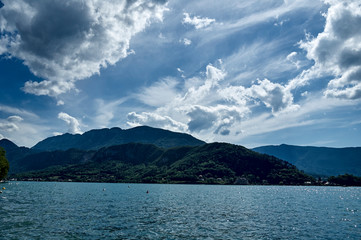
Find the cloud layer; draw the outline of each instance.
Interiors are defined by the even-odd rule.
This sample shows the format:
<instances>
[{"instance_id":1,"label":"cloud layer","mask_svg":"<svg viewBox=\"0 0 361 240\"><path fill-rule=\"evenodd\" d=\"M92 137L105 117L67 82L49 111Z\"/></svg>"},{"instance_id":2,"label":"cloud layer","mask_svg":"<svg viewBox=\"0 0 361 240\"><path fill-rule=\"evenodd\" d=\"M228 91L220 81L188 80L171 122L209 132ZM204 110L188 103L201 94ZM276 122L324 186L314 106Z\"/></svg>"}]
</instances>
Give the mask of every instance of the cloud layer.
<instances>
[{"instance_id":1,"label":"cloud layer","mask_svg":"<svg viewBox=\"0 0 361 240\"><path fill-rule=\"evenodd\" d=\"M0 12L0 53L23 60L33 74L45 80L40 82L28 81L23 88L25 92L38 95L56 96L75 88L75 81L89 77L100 72L100 69L116 63L121 59L127 57L130 39L137 33L143 30L153 19L162 20L163 13L166 9L164 1L123 0L115 1L98 0L80 1L75 0L65 1L30 0L26 1L20 0L15 1L5 0Z\"/></svg>"},{"instance_id":2,"label":"cloud layer","mask_svg":"<svg viewBox=\"0 0 361 240\"><path fill-rule=\"evenodd\" d=\"M308 78L324 76L333 76L334 78L328 84L328 86L324 93L328 97L333 97L345 99L361 99L361 9L360 1L349 1L327 0L326 3L331 4L326 15L325 13L326 21L324 31L318 34L315 38L309 37L309 39L300 43L301 48L307 51L307 57L315 62L314 66L305 73L303 78Z\"/></svg>"},{"instance_id":3,"label":"cloud layer","mask_svg":"<svg viewBox=\"0 0 361 240\"><path fill-rule=\"evenodd\" d=\"M273 83L267 79L259 80L248 88L238 85L229 85L226 72L220 67L209 64L206 68L205 73L201 73L204 77L200 76L186 79L183 85L174 79L166 81L161 80L137 94L135 98L145 104L156 108L153 112L144 112L140 113L132 112L128 114L128 124L131 126L146 125L193 133L211 133L224 136L232 134L237 135L240 131L231 131L236 125L240 126L242 120L247 118L252 111L251 109L258 106L269 109L269 112L274 115L297 110L300 107L293 102L293 95L287 87L277 83Z\"/></svg>"}]
</instances>

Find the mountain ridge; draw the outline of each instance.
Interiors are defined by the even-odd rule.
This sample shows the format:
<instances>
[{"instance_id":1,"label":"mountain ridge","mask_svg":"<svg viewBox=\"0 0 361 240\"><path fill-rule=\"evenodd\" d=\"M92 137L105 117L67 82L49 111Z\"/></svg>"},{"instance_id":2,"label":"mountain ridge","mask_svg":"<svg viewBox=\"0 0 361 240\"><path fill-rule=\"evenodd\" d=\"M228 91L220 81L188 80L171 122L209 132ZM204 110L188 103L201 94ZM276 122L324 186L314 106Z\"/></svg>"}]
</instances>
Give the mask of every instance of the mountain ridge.
<instances>
[{"instance_id":1,"label":"mountain ridge","mask_svg":"<svg viewBox=\"0 0 361 240\"><path fill-rule=\"evenodd\" d=\"M44 152L27 161L39 164L39 160L46 164L48 156L42 157L40 156L53 154L53 165L43 169L35 168L36 171L19 173L12 176L20 180L34 179L44 181L66 181L99 182L132 182L157 183L235 184L236 183L301 185L307 182L314 182L313 178L301 172L293 165L269 155L258 153L241 146L225 143L211 143L198 146L179 147L166 149L150 144L136 143L125 144L102 148L96 151L89 151L72 149L65 151ZM65 155L68 161L66 165L58 165ZM88 154L89 158L83 162L85 154Z\"/></svg>"},{"instance_id":2,"label":"mountain ridge","mask_svg":"<svg viewBox=\"0 0 361 240\"><path fill-rule=\"evenodd\" d=\"M346 173L361 176L361 147L350 147L336 148L326 147L304 146L300 146L284 144L279 145L270 145L253 148L252 150L262 153L272 155L283 160L290 162L302 170L310 174L330 176L334 176L344 174Z\"/></svg>"},{"instance_id":3,"label":"mountain ridge","mask_svg":"<svg viewBox=\"0 0 361 240\"><path fill-rule=\"evenodd\" d=\"M6 155L10 164L10 174L25 171L40 169L46 166L51 166L55 164L62 165L61 159L65 159L62 163L73 164L78 164L83 163L90 159L96 152L103 148L110 148L114 146L125 145L130 143L151 144L157 147L170 150L164 153L166 156L154 164L161 165L164 163L171 164L192 150L192 146L202 146L206 143L187 134L173 132L166 130L143 126L125 130L118 128L94 129L82 134L65 134L44 139L37 144L32 148L20 147L7 139L1 139L0 144L6 151ZM334 176L346 173L361 176L361 147L331 148L326 147L300 146L283 144L279 145L271 145L254 148L252 150L265 154L269 154L286 161L294 165L301 170L309 174L325 176ZM84 159L77 159L72 162L72 156L82 155L87 154ZM47 161L49 159L56 159L53 163ZM33 169L32 164L37 167Z\"/></svg>"},{"instance_id":4,"label":"mountain ridge","mask_svg":"<svg viewBox=\"0 0 361 240\"><path fill-rule=\"evenodd\" d=\"M117 127L112 128L94 129L81 134L71 134L67 133L62 135L50 137L43 140L34 145L31 149L44 151L61 150L67 150L73 148L84 150L97 150L103 147L108 147L110 146L134 142L145 143L150 143L160 147L167 148L179 146L183 145L196 146L204 144L205 142L195 138L189 134L174 132L167 130L145 126L136 127L124 130Z\"/></svg>"}]
</instances>

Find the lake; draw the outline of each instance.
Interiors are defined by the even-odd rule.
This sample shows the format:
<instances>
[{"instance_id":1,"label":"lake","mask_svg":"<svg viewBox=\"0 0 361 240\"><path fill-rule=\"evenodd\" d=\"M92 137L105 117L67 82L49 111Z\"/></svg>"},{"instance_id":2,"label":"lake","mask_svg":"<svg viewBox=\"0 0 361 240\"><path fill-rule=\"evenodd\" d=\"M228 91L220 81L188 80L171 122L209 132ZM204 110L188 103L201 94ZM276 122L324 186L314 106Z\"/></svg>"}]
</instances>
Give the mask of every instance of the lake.
<instances>
[{"instance_id":1,"label":"lake","mask_svg":"<svg viewBox=\"0 0 361 240\"><path fill-rule=\"evenodd\" d=\"M208 185L186 185L86 183L34 182L11 182L0 184L0 188L6 187L0 195L0 239L8 240L13 239L361 239L361 188L298 186L230 186Z\"/></svg>"}]
</instances>

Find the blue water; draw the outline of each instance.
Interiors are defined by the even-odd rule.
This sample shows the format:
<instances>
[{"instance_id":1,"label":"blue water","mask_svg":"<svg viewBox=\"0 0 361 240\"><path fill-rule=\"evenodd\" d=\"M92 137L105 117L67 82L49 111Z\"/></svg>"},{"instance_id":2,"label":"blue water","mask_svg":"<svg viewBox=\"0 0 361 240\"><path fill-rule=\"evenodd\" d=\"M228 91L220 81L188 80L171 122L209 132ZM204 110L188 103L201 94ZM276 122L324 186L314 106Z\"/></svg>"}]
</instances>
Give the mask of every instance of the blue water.
<instances>
[{"instance_id":1,"label":"blue water","mask_svg":"<svg viewBox=\"0 0 361 240\"><path fill-rule=\"evenodd\" d=\"M125 184L92 183L16 182L2 183L0 187L6 188L0 196L0 239L148 239L361 239L361 188L320 187L252 186L171 185Z\"/></svg>"}]
</instances>

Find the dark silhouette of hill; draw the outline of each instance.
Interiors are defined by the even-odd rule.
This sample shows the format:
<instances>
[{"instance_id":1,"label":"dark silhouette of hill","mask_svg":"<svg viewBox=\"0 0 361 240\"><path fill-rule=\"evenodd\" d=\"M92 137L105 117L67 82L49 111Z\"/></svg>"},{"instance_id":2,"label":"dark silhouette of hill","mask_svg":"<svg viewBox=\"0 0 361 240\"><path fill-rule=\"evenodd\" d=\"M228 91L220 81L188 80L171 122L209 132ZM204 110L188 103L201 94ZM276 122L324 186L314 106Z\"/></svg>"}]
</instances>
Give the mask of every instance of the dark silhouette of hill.
<instances>
[{"instance_id":1,"label":"dark silhouette of hill","mask_svg":"<svg viewBox=\"0 0 361 240\"><path fill-rule=\"evenodd\" d=\"M264 146L255 148L252 150L262 153L269 154L293 164L298 168L310 174L323 175L327 176L344 174L346 173L361 176L361 147L345 148L310 147L306 146L295 146L283 144L276 146Z\"/></svg>"}]
</instances>

